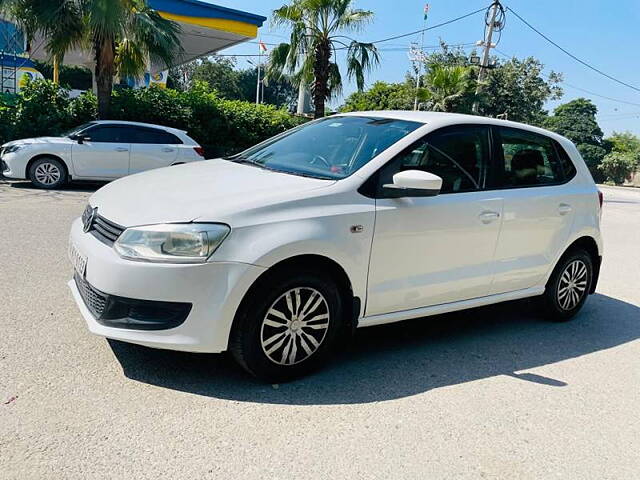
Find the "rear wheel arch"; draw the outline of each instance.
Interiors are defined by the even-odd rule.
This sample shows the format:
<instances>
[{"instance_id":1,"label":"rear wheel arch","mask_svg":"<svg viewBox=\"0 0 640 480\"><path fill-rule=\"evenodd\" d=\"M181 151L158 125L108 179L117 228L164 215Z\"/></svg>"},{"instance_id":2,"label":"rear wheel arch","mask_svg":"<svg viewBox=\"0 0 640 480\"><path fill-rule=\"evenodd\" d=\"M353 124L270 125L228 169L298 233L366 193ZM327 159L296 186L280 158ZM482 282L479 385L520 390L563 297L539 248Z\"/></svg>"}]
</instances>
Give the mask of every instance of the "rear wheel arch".
<instances>
[{"instance_id":1,"label":"rear wheel arch","mask_svg":"<svg viewBox=\"0 0 640 480\"><path fill-rule=\"evenodd\" d=\"M563 253L556 263L557 264L570 253L578 249L584 250L591 258L593 266L593 277L589 293L594 293L596 288L597 282L599 276L601 261L602 257L601 257L598 245L595 239L590 236L582 236L570 244Z\"/></svg>"}]
</instances>

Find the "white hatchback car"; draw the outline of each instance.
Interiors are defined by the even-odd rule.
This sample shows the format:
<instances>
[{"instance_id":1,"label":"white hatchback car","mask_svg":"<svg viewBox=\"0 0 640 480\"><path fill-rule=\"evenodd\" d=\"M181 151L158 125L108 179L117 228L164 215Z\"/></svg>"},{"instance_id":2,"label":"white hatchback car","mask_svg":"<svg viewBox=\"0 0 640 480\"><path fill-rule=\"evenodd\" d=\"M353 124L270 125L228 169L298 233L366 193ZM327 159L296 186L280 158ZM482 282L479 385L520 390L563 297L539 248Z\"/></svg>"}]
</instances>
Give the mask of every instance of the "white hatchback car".
<instances>
[{"instance_id":1,"label":"white hatchback car","mask_svg":"<svg viewBox=\"0 0 640 480\"><path fill-rule=\"evenodd\" d=\"M90 180L109 181L131 174L155 168L191 162L204 159L204 151L200 145L192 139L183 131L169 127L135 122L115 121L96 121L82 125L59 137L45 137L17 140L1 145L0 156L3 174L6 178L19 179L29 179L36 187L52 189L57 188L72 180Z\"/></svg>"},{"instance_id":2,"label":"white hatchback car","mask_svg":"<svg viewBox=\"0 0 640 480\"><path fill-rule=\"evenodd\" d=\"M232 157L153 171L113 182L93 194L82 217L72 224L69 253L76 271L69 285L91 332L101 336L152 347L199 352L231 351L242 366L260 378L278 382L305 373L326 359L338 338L353 329L536 296L550 318L563 321L575 315L595 288L602 256L600 228L601 196L575 146L565 138L539 128L488 118L443 113L378 111L332 116L295 128Z\"/></svg>"}]
</instances>

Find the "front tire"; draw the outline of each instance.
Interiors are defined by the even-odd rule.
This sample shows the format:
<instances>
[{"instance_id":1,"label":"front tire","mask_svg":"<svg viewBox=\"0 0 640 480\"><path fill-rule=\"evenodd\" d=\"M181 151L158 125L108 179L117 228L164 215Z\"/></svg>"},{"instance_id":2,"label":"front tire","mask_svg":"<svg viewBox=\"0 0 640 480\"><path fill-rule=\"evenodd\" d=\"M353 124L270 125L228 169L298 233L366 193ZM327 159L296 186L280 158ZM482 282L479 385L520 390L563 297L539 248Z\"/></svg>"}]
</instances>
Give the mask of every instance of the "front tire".
<instances>
[{"instance_id":1,"label":"front tire","mask_svg":"<svg viewBox=\"0 0 640 480\"><path fill-rule=\"evenodd\" d=\"M65 168L61 161L52 157L44 157L37 160L30 166L28 174L30 180L35 187L43 189L56 189L64 185L67 180L67 173Z\"/></svg>"},{"instance_id":2,"label":"front tire","mask_svg":"<svg viewBox=\"0 0 640 480\"><path fill-rule=\"evenodd\" d=\"M590 291L593 279L593 263L589 254L581 249L575 249L563 256L554 270L546 286L545 292L540 299L546 317L551 320L560 322L569 320L577 314L584 304Z\"/></svg>"},{"instance_id":3,"label":"front tire","mask_svg":"<svg viewBox=\"0 0 640 480\"><path fill-rule=\"evenodd\" d=\"M251 291L238 312L231 335L230 348L232 355L245 370L262 380L273 383L287 381L304 375L316 369L324 363L331 352L342 329L343 304L337 285L331 278L314 272L281 272L262 281Z\"/></svg>"}]
</instances>

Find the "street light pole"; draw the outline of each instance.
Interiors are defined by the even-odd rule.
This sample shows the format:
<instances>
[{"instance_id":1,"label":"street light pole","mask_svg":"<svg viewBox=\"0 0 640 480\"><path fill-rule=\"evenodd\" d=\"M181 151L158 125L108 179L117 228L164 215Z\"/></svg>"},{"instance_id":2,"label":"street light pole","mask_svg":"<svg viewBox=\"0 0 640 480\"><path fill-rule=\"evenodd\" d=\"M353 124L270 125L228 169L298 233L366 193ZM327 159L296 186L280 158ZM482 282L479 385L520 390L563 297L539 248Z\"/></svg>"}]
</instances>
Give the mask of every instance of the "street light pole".
<instances>
[{"instance_id":1,"label":"street light pole","mask_svg":"<svg viewBox=\"0 0 640 480\"><path fill-rule=\"evenodd\" d=\"M260 102L260 89L261 67L261 50L259 45L259 51L257 67L257 74L256 95L256 104L257 106Z\"/></svg>"}]
</instances>

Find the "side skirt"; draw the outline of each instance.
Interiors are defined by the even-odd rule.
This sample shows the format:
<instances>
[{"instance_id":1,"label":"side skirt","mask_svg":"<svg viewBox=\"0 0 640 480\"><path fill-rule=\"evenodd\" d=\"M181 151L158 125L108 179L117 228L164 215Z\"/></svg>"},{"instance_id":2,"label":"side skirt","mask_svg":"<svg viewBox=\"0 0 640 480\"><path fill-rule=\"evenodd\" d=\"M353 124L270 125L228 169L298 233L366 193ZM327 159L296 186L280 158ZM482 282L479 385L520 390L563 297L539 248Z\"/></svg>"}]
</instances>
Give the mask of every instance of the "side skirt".
<instances>
[{"instance_id":1,"label":"side skirt","mask_svg":"<svg viewBox=\"0 0 640 480\"><path fill-rule=\"evenodd\" d=\"M411 319L435 315L478 307L503 302L541 295L544 293L544 287L539 286L531 288L505 293L476 298L467 300L395 312L362 317L358 323L358 327L366 327L396 322Z\"/></svg>"}]
</instances>

